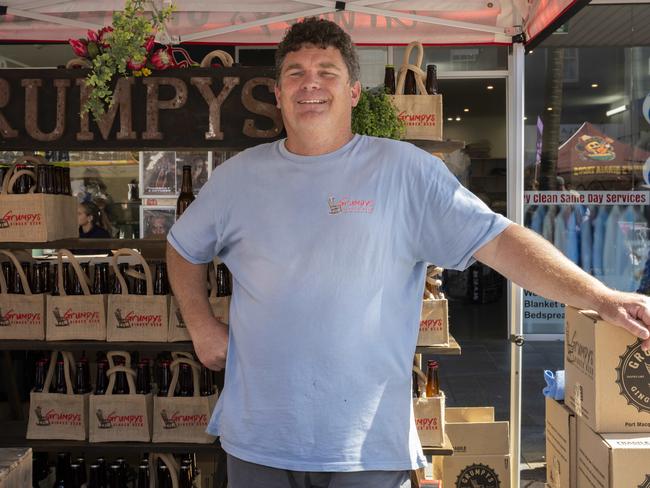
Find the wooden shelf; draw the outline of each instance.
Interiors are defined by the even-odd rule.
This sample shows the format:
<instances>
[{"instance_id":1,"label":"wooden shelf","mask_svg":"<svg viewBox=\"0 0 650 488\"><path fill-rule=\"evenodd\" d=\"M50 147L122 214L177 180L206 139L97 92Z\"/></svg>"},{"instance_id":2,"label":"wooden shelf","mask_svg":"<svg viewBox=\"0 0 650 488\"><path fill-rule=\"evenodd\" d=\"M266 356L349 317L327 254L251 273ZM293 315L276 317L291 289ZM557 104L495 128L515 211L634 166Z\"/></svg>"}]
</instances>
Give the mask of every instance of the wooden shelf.
<instances>
[{"instance_id":1,"label":"wooden shelf","mask_svg":"<svg viewBox=\"0 0 650 488\"><path fill-rule=\"evenodd\" d=\"M19 340L4 340L2 343L2 350L53 350L76 351L82 350L91 351L122 350L133 351L131 350L144 351L193 351L193 345L191 341L173 342L118 342L96 341L41 341Z\"/></svg>"},{"instance_id":2,"label":"wooden shelf","mask_svg":"<svg viewBox=\"0 0 650 488\"><path fill-rule=\"evenodd\" d=\"M456 141L452 140L442 141L418 140L405 140L405 142L411 143L424 150L428 152L435 153L450 153L465 147L465 143L462 141Z\"/></svg>"},{"instance_id":3,"label":"wooden shelf","mask_svg":"<svg viewBox=\"0 0 650 488\"><path fill-rule=\"evenodd\" d=\"M7 249L59 249L63 248L68 249L118 249L122 248L143 249L165 249L166 239L115 239L111 238L103 239L86 239L72 238L54 241L44 242L0 242L0 248Z\"/></svg>"},{"instance_id":4,"label":"wooden shelf","mask_svg":"<svg viewBox=\"0 0 650 488\"><path fill-rule=\"evenodd\" d=\"M187 452L208 453L214 454L216 449L220 449L220 444L218 440L210 444L174 443L128 442L118 442L92 443L85 441L46 440L26 439L26 421L9 421L4 423L0 437L0 447L30 447L36 451L47 451L78 450L88 452L94 451L124 453L161 452L183 453Z\"/></svg>"},{"instance_id":5,"label":"wooden shelf","mask_svg":"<svg viewBox=\"0 0 650 488\"><path fill-rule=\"evenodd\" d=\"M447 355L460 355L462 351L460 346L454 337L450 335L449 338L449 346L416 346L416 354Z\"/></svg>"},{"instance_id":6,"label":"wooden shelf","mask_svg":"<svg viewBox=\"0 0 650 488\"><path fill-rule=\"evenodd\" d=\"M423 451L425 455L444 456L448 456L453 455L453 447L449 438L446 433L443 445L439 447L433 447L423 446Z\"/></svg>"}]
</instances>

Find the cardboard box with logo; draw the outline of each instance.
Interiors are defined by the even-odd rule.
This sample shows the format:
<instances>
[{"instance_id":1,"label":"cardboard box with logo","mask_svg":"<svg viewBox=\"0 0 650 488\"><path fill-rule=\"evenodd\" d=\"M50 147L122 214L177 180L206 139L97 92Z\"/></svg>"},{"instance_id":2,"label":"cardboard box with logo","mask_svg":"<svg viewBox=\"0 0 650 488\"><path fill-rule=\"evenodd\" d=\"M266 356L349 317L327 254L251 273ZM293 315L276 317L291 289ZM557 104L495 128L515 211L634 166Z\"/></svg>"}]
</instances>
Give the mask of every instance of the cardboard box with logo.
<instances>
[{"instance_id":1,"label":"cardboard box with logo","mask_svg":"<svg viewBox=\"0 0 650 488\"><path fill-rule=\"evenodd\" d=\"M494 409L490 407L469 407L465 408L446 408L446 431L454 450L453 456L443 457L443 485L448 487L463 486L471 487L476 486L508 488L510 484L509 429L508 421L494 421Z\"/></svg>"},{"instance_id":2,"label":"cardboard box with logo","mask_svg":"<svg viewBox=\"0 0 650 488\"><path fill-rule=\"evenodd\" d=\"M650 434L597 434L583 421L579 418L577 429L577 488L650 488Z\"/></svg>"},{"instance_id":3,"label":"cardboard box with logo","mask_svg":"<svg viewBox=\"0 0 650 488\"><path fill-rule=\"evenodd\" d=\"M546 480L549 488L567 488L576 486L576 443L577 439L576 430L576 416L565 405L547 396L546 401L546 427L545 431L546 441Z\"/></svg>"},{"instance_id":4,"label":"cardboard box with logo","mask_svg":"<svg viewBox=\"0 0 650 488\"><path fill-rule=\"evenodd\" d=\"M641 348L641 342L625 330L607 323L593 312L567 307L566 313L565 344L565 377L566 405L587 423L597 433L650 432L650 352L644 352Z\"/></svg>"}]
</instances>

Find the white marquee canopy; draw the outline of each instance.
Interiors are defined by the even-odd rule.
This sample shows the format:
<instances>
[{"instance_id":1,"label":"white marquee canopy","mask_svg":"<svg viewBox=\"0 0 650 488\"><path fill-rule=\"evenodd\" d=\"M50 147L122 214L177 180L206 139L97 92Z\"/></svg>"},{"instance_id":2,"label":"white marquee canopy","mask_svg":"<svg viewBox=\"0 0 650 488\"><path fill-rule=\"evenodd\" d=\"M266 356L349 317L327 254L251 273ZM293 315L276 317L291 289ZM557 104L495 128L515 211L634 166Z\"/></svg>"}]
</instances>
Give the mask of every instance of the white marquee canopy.
<instances>
[{"instance_id":1,"label":"white marquee canopy","mask_svg":"<svg viewBox=\"0 0 650 488\"><path fill-rule=\"evenodd\" d=\"M231 1L175 0L176 12L168 27L169 34L174 41L228 44L276 44L289 24L304 16L320 16L337 22L351 35L355 43L369 45L405 44L416 39L427 45L510 44L514 35L522 33L530 41L577 2L572 0L355 0L344 2L325 0L276 1L245 0ZM84 36L87 29L98 29L111 23L112 12L123 7L124 1L117 0L0 0L0 14L5 6L7 11L0 18L0 41L46 42L61 41ZM158 0L159 7L171 0Z\"/></svg>"}]
</instances>

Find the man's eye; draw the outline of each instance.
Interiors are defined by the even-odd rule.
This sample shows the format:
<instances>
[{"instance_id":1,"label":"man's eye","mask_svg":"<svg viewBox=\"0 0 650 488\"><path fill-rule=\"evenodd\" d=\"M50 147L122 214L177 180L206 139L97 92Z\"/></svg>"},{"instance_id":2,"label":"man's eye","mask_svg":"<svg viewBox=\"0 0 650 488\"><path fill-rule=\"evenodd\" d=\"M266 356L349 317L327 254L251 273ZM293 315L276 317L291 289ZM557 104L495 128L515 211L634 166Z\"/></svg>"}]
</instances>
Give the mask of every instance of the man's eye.
<instances>
[{"instance_id":1,"label":"man's eye","mask_svg":"<svg viewBox=\"0 0 650 488\"><path fill-rule=\"evenodd\" d=\"M296 71L294 72L290 72L289 71L288 76L293 77L301 76L302 72Z\"/></svg>"},{"instance_id":2,"label":"man's eye","mask_svg":"<svg viewBox=\"0 0 650 488\"><path fill-rule=\"evenodd\" d=\"M336 75L335 73L331 72L322 72L321 75L325 77L335 77Z\"/></svg>"}]
</instances>

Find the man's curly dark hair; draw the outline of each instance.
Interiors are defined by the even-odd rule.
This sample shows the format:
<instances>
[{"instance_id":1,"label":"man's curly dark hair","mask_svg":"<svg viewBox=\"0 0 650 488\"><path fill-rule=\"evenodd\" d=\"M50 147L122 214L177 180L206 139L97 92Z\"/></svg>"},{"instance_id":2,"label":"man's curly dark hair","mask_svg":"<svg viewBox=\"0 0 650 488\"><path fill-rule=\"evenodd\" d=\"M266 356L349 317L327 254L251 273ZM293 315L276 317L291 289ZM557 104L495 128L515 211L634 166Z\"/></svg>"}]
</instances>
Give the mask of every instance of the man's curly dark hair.
<instances>
[{"instance_id":1,"label":"man's curly dark hair","mask_svg":"<svg viewBox=\"0 0 650 488\"><path fill-rule=\"evenodd\" d=\"M349 35L335 23L327 20L314 17L308 17L289 28L279 45L275 55L276 79L280 79L281 68L287 53L300 50L304 45L313 45L324 49L331 46L339 50L348 70L350 85L359 80L360 68L358 56L353 43Z\"/></svg>"}]
</instances>

